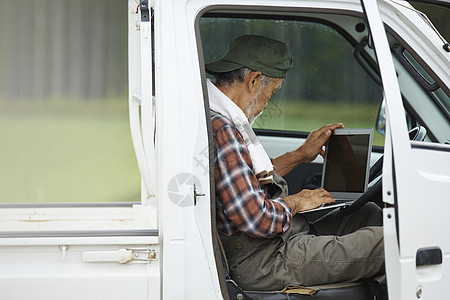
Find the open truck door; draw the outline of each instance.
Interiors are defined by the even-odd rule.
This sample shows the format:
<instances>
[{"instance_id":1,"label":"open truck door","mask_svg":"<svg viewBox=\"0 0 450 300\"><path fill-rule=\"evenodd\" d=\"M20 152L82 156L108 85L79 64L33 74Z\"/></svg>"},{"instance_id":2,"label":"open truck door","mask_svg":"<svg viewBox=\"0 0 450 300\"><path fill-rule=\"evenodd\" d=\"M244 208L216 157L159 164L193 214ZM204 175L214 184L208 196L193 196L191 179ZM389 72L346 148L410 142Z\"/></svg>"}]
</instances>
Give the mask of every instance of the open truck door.
<instances>
[{"instance_id":1,"label":"open truck door","mask_svg":"<svg viewBox=\"0 0 450 300\"><path fill-rule=\"evenodd\" d=\"M448 293L443 293L450 279L450 240L445 228L450 228L449 219L447 215L450 208L448 193L450 182L450 145L442 143L434 143L418 141L409 141L407 123L402 95L399 88L398 79L384 27L377 9L377 1L362 0L375 49L382 81L386 105L386 135L383 170L383 199L386 205L384 212L384 223L386 266L389 299L448 299ZM446 133L450 136L447 125Z\"/></svg>"}]
</instances>

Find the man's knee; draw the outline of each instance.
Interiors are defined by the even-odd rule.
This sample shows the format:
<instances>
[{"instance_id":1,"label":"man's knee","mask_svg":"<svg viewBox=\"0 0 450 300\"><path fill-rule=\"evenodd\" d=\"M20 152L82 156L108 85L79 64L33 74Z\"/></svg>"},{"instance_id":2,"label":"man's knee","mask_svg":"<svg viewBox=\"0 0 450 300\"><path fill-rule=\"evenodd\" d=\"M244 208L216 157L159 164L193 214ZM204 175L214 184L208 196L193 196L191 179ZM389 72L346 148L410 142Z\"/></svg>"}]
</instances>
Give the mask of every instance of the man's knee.
<instances>
[{"instance_id":1,"label":"man's knee","mask_svg":"<svg viewBox=\"0 0 450 300\"><path fill-rule=\"evenodd\" d=\"M365 218L366 218L367 222L366 226L382 226L383 224L383 218L382 209L376 204L372 202L368 202L355 213L357 213L361 215Z\"/></svg>"}]
</instances>

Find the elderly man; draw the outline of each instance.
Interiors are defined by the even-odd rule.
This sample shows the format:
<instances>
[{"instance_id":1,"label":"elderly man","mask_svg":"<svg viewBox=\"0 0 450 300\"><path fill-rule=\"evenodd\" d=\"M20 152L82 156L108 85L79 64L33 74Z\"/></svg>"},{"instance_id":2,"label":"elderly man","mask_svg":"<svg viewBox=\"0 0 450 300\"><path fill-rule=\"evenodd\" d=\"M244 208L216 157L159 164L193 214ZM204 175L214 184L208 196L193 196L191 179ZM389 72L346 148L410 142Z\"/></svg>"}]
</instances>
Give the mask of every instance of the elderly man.
<instances>
[{"instance_id":1,"label":"elderly man","mask_svg":"<svg viewBox=\"0 0 450 300\"><path fill-rule=\"evenodd\" d=\"M208 91L212 115L211 119L215 144L215 154L214 158L216 190L217 227L229 263L231 276L243 288L249 290L279 290L288 284L311 285L345 281L353 281L383 273L384 259L381 210L375 205L366 205L353 215L343 217L337 209L310 225L300 213L335 200L325 189L305 190L293 195L288 195L286 185L282 177L300 164L313 161L319 154L323 156L323 148L333 129L344 127L342 124L327 125L311 133L302 146L271 161L255 135L250 125L258 115L264 111L271 96L281 87L287 72L293 65L292 55L284 43L261 36L249 35L240 37L231 42L222 58L206 65L206 70L215 77L214 83L208 80Z\"/></svg>"}]
</instances>

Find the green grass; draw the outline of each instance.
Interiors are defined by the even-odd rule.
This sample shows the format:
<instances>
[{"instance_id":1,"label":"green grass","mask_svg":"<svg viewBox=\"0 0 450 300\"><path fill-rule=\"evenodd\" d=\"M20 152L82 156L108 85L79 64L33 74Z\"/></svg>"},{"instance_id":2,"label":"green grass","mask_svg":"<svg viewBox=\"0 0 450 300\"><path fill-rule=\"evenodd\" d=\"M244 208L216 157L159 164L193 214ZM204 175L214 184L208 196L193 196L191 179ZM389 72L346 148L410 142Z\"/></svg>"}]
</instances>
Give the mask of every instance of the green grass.
<instances>
[{"instance_id":1,"label":"green grass","mask_svg":"<svg viewBox=\"0 0 450 300\"><path fill-rule=\"evenodd\" d=\"M24 107L24 103L0 106L0 136L2 140L0 148L0 203L32 202L89 202L140 201L140 177L132 145L128 122L128 115L122 104L113 103L108 104L102 103L72 103L65 107L59 103L47 104L29 103Z\"/></svg>"}]
</instances>

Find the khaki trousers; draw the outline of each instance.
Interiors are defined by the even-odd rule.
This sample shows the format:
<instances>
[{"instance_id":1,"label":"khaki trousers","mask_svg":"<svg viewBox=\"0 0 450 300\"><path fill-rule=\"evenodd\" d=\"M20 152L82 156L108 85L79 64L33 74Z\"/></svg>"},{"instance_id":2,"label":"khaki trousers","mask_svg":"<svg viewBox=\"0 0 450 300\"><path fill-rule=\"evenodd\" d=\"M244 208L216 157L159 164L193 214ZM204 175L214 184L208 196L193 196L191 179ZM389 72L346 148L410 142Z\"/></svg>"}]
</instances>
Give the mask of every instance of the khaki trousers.
<instances>
[{"instance_id":1,"label":"khaki trousers","mask_svg":"<svg viewBox=\"0 0 450 300\"><path fill-rule=\"evenodd\" d=\"M384 257L382 215L381 209L373 203L369 203L351 215L343 216L338 209L309 225L303 215L296 215L293 219L290 229L281 237L265 239L261 238L253 238L245 234L236 237L232 237L219 233L227 256L231 276L244 290L280 290L288 284L293 284L306 286L337 282L349 282L374 276L384 272Z\"/></svg>"}]
</instances>

